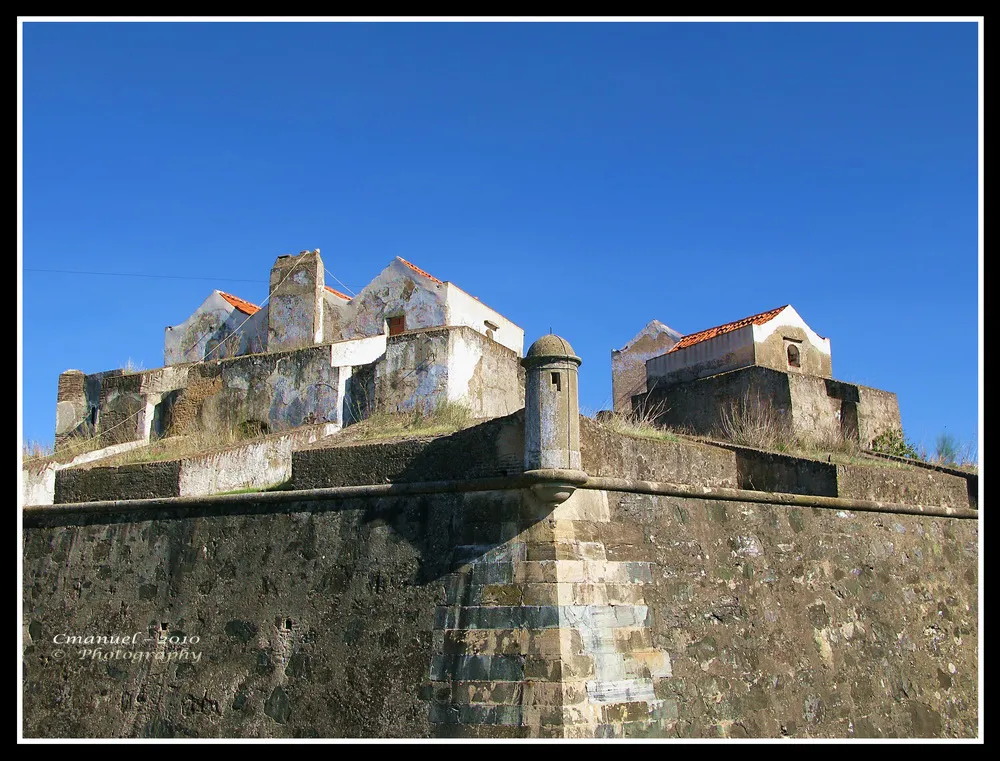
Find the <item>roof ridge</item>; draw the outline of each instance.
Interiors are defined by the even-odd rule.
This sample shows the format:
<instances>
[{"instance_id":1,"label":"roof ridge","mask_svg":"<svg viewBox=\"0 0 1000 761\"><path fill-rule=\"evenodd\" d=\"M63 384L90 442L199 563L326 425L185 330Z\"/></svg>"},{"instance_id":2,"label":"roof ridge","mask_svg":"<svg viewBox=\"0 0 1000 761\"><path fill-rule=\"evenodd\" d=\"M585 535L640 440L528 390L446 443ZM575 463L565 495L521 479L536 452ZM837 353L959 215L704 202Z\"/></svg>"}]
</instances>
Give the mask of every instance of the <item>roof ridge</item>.
<instances>
[{"instance_id":1,"label":"roof ridge","mask_svg":"<svg viewBox=\"0 0 1000 761\"><path fill-rule=\"evenodd\" d=\"M325 289L329 291L335 295L346 300L350 301L352 298L343 293L334 289L327 285L324 285Z\"/></svg>"},{"instance_id":2,"label":"roof ridge","mask_svg":"<svg viewBox=\"0 0 1000 761\"><path fill-rule=\"evenodd\" d=\"M436 283L441 284L444 282L429 273L399 256L395 257L412 270L426 277Z\"/></svg>"},{"instance_id":3,"label":"roof ridge","mask_svg":"<svg viewBox=\"0 0 1000 761\"><path fill-rule=\"evenodd\" d=\"M685 335L666 353L670 353L687 347L746 326L751 324L762 325L773 319L782 311L791 305L787 304L782 306L742 318L733 321Z\"/></svg>"},{"instance_id":4,"label":"roof ridge","mask_svg":"<svg viewBox=\"0 0 1000 761\"><path fill-rule=\"evenodd\" d=\"M251 316L261 309L259 306L234 295L220 290L217 292L229 303L234 307L245 314Z\"/></svg>"}]
</instances>

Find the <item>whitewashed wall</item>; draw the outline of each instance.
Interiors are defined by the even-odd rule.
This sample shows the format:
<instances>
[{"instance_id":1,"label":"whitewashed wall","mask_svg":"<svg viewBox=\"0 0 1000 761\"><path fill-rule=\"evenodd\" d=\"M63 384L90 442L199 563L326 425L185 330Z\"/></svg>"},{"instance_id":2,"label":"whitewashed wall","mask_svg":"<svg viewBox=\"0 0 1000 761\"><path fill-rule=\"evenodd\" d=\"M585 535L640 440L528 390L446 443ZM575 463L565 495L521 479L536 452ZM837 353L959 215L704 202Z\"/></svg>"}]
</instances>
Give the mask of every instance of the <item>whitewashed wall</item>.
<instances>
[{"instance_id":1,"label":"whitewashed wall","mask_svg":"<svg viewBox=\"0 0 1000 761\"><path fill-rule=\"evenodd\" d=\"M831 352L830 339L821 337L807 325L793 307L788 306L771 320L763 325L753 325L753 338L756 343L762 343L773 334L784 327L796 327L804 331L810 344L819 351L829 356Z\"/></svg>"},{"instance_id":2,"label":"whitewashed wall","mask_svg":"<svg viewBox=\"0 0 1000 761\"><path fill-rule=\"evenodd\" d=\"M445 283L446 289L447 325L452 326L467 326L486 336L487 328L485 324L487 320L497 325L498 329L494 331L493 340L512 350L520 357L523 352L524 330L452 283Z\"/></svg>"}]
</instances>

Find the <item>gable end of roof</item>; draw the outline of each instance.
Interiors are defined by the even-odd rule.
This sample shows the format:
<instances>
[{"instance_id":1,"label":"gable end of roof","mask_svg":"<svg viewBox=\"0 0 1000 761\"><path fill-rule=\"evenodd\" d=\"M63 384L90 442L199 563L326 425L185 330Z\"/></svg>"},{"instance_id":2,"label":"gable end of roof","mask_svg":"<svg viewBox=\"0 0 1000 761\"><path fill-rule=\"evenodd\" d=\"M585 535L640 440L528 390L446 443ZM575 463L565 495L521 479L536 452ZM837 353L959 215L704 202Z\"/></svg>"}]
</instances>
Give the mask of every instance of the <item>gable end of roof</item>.
<instances>
[{"instance_id":1,"label":"gable end of roof","mask_svg":"<svg viewBox=\"0 0 1000 761\"><path fill-rule=\"evenodd\" d=\"M259 306L228 293L219 291L220 296L238 310L246 315L251 316L261 309Z\"/></svg>"},{"instance_id":2,"label":"gable end of roof","mask_svg":"<svg viewBox=\"0 0 1000 761\"><path fill-rule=\"evenodd\" d=\"M427 278L433 282L441 285L443 281L440 280L406 260L401 257L395 257L402 263L415 272Z\"/></svg>"},{"instance_id":3,"label":"gable end of roof","mask_svg":"<svg viewBox=\"0 0 1000 761\"><path fill-rule=\"evenodd\" d=\"M351 297L334 289L329 286L324 286L326 290L330 292L334 295L338 297L347 301L351 301Z\"/></svg>"}]
</instances>

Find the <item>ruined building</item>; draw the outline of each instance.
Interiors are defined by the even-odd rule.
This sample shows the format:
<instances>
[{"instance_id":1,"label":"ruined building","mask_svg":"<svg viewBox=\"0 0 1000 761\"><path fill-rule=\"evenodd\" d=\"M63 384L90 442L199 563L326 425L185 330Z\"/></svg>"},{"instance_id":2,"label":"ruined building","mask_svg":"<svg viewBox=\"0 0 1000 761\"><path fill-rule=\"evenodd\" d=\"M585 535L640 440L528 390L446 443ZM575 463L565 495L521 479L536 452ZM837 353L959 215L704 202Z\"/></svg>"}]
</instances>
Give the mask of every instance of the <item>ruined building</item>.
<instances>
[{"instance_id":1,"label":"ruined building","mask_svg":"<svg viewBox=\"0 0 1000 761\"><path fill-rule=\"evenodd\" d=\"M898 402L895 393L833 379L830 342L813 331L790 305L778 308L684 336L654 320L623 348L611 353L616 414L638 412L662 425L705 435L718 435L723 430L723 417L741 414L772 414L776 423L795 436L824 440L840 437L867 445L883 430L901 428Z\"/></svg>"},{"instance_id":2,"label":"ruined building","mask_svg":"<svg viewBox=\"0 0 1000 761\"><path fill-rule=\"evenodd\" d=\"M73 435L100 436L102 446L217 428L240 428L271 433L318 422L341 426L368 416L373 408L391 411L428 410L448 401L467 405L475 417L496 417L523 407L523 370L519 366L524 330L452 283L442 281L398 257L353 298L325 285L323 263L318 249L278 258L271 270L268 303L262 308L231 294L214 291L188 319L165 330L164 367L135 373L118 370L87 375L73 369L59 376L56 445Z\"/></svg>"}]
</instances>

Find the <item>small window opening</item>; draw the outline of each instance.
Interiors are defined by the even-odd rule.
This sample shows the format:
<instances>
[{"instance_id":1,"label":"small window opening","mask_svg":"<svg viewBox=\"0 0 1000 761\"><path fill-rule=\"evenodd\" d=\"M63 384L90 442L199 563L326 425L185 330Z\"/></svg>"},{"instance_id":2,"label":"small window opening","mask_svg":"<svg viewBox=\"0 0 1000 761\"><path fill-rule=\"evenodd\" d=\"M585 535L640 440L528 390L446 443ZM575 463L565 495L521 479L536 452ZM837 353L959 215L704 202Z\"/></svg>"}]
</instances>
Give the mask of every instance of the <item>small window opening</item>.
<instances>
[{"instance_id":1,"label":"small window opening","mask_svg":"<svg viewBox=\"0 0 1000 761\"><path fill-rule=\"evenodd\" d=\"M797 346L793 344L789 344L787 350L788 366L797 368L800 367L800 352Z\"/></svg>"},{"instance_id":2,"label":"small window opening","mask_svg":"<svg viewBox=\"0 0 1000 761\"><path fill-rule=\"evenodd\" d=\"M560 373L556 372L551 372L551 384L555 387L557 391L561 391L561 382Z\"/></svg>"},{"instance_id":3,"label":"small window opening","mask_svg":"<svg viewBox=\"0 0 1000 761\"><path fill-rule=\"evenodd\" d=\"M388 335L393 336L397 335L405 331L405 316L402 315L388 318Z\"/></svg>"}]
</instances>

